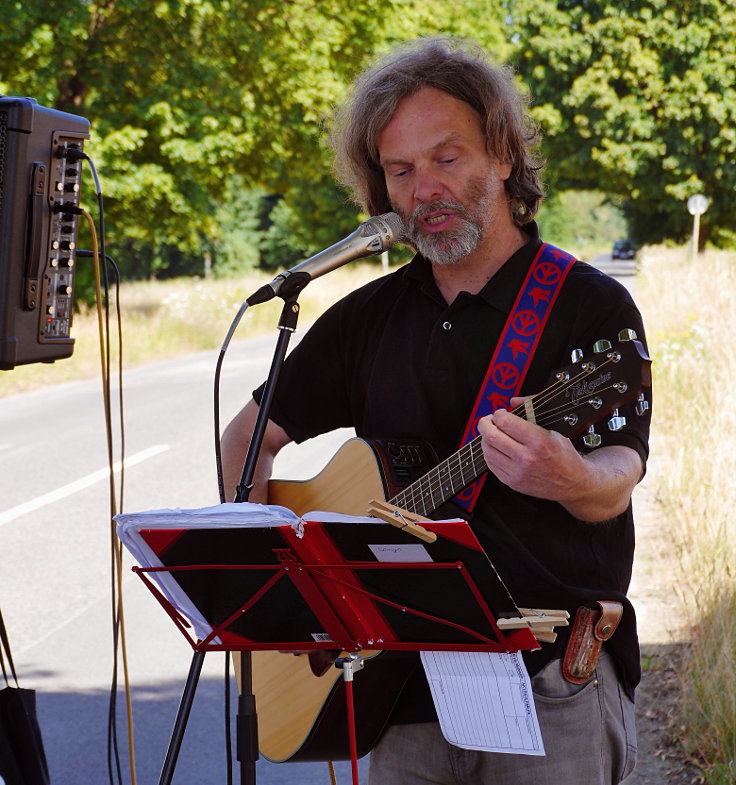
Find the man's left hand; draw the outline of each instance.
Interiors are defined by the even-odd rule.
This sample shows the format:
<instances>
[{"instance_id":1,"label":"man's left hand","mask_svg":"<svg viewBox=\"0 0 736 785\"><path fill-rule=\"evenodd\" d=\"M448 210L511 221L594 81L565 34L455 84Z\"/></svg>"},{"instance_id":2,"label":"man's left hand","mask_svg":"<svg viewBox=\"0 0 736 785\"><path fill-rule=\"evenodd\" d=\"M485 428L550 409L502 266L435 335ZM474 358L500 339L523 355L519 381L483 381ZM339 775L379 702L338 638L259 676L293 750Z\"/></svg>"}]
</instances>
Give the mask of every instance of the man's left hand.
<instances>
[{"instance_id":1,"label":"man's left hand","mask_svg":"<svg viewBox=\"0 0 736 785\"><path fill-rule=\"evenodd\" d=\"M500 410L479 420L478 429L482 439L483 454L488 467L498 479L511 488L527 495L559 502L572 514L583 520L598 521L611 518L627 508L633 488L641 476L641 459L633 449L621 446L602 447L587 455L580 455L568 438L529 422L505 410ZM512 399L512 405L517 405L524 399Z\"/></svg>"}]
</instances>

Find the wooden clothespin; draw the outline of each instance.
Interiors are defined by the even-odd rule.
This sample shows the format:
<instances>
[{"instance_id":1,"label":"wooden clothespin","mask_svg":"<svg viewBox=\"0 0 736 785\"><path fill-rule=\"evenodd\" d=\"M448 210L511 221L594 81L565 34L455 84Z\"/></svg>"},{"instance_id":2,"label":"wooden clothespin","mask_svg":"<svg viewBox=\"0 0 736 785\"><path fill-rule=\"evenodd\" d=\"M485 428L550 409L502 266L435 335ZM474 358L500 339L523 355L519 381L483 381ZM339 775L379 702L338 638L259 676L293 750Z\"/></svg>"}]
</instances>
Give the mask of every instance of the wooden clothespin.
<instances>
[{"instance_id":1,"label":"wooden clothespin","mask_svg":"<svg viewBox=\"0 0 736 785\"><path fill-rule=\"evenodd\" d=\"M431 519L426 518L398 507L387 502L373 499L369 503L368 514L380 518L428 543L435 542L437 538L436 534L417 524L431 522Z\"/></svg>"},{"instance_id":2,"label":"wooden clothespin","mask_svg":"<svg viewBox=\"0 0 736 785\"><path fill-rule=\"evenodd\" d=\"M518 608L522 617L510 617L497 619L498 629L516 629L528 627L539 641L546 642L555 642L557 635L553 627L560 626L568 626L569 613L565 610Z\"/></svg>"}]
</instances>

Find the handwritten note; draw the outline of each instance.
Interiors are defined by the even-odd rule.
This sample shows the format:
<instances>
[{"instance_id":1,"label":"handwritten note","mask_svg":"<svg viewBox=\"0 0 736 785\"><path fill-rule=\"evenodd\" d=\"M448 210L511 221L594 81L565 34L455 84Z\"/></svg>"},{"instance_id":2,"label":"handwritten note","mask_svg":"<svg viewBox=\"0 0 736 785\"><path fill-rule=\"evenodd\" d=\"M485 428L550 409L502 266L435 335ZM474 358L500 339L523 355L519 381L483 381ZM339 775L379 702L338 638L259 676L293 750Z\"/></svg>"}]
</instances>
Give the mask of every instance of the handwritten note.
<instances>
[{"instance_id":1,"label":"handwritten note","mask_svg":"<svg viewBox=\"0 0 736 785\"><path fill-rule=\"evenodd\" d=\"M408 563L427 563L433 561L425 546L419 543L405 543L403 544L381 544L369 545L369 547L378 561L383 562Z\"/></svg>"}]
</instances>

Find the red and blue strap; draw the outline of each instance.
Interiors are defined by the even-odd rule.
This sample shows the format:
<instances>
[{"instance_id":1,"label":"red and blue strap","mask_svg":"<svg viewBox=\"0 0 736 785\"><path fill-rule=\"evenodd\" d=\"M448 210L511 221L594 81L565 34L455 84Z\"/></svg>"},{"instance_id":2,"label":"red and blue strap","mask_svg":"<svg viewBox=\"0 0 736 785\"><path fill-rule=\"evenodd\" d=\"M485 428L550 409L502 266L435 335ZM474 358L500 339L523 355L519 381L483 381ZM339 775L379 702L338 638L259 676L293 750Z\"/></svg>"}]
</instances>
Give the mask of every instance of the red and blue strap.
<instances>
[{"instance_id":1,"label":"red and blue strap","mask_svg":"<svg viewBox=\"0 0 736 785\"><path fill-rule=\"evenodd\" d=\"M575 261L573 256L545 242L540 248L531 265L508 317L477 398L459 446L463 446L478 436L477 424L481 418L501 408L509 409L511 398L518 395L555 302L567 275ZM454 497L454 502L469 512L473 509L487 475L485 474Z\"/></svg>"}]
</instances>

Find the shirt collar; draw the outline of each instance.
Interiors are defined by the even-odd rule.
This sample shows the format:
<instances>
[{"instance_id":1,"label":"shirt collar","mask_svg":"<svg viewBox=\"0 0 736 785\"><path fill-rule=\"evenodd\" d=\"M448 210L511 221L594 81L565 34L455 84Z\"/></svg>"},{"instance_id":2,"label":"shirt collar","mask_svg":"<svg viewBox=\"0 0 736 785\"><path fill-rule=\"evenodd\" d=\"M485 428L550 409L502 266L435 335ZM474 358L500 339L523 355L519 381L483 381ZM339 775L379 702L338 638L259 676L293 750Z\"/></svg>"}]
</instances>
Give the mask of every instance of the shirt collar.
<instances>
[{"instance_id":1,"label":"shirt collar","mask_svg":"<svg viewBox=\"0 0 736 785\"><path fill-rule=\"evenodd\" d=\"M478 294L477 296L493 307L505 313L511 309L528 270L541 244L539 232L536 222L532 221L521 228L528 237L528 242L512 255L493 276ZM424 291L436 299L438 296L444 305L444 300L436 287L431 265L421 254L416 254L406 269L406 276L421 283Z\"/></svg>"}]
</instances>

